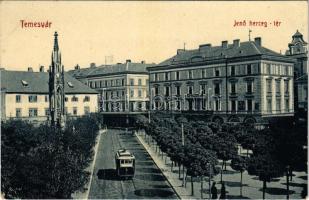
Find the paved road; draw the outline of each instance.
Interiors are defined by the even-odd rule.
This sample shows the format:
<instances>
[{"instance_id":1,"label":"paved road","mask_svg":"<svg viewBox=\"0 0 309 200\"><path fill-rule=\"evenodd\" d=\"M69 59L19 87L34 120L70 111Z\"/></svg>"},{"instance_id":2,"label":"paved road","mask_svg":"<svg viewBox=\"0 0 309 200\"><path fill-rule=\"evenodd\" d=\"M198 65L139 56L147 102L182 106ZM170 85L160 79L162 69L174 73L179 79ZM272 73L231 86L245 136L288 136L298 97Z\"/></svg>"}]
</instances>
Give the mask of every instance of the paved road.
<instances>
[{"instance_id":1,"label":"paved road","mask_svg":"<svg viewBox=\"0 0 309 200\"><path fill-rule=\"evenodd\" d=\"M165 198L169 199L173 199L177 198L167 181L146 151L133 134L120 130L109 130L101 136L99 147L95 163L94 172L89 193L89 199L124 199L157 198L161 199ZM132 152L136 158L136 171L133 180L119 180L115 172L116 168L114 158L116 151L121 148L125 148Z\"/></svg>"}]
</instances>

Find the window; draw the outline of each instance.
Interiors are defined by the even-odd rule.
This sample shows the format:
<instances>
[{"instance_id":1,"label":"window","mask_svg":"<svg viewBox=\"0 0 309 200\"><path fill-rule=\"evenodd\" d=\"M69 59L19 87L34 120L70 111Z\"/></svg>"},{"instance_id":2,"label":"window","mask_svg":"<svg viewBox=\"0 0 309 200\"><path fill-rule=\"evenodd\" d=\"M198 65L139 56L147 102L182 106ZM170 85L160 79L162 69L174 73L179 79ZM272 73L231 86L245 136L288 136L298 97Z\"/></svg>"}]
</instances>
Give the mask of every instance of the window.
<instances>
[{"instance_id":1,"label":"window","mask_svg":"<svg viewBox=\"0 0 309 200\"><path fill-rule=\"evenodd\" d=\"M130 79L130 85L133 86L134 86L134 79Z\"/></svg>"},{"instance_id":2,"label":"window","mask_svg":"<svg viewBox=\"0 0 309 200\"><path fill-rule=\"evenodd\" d=\"M245 102L243 101L238 101L238 110L240 111L244 111L245 109Z\"/></svg>"},{"instance_id":3,"label":"window","mask_svg":"<svg viewBox=\"0 0 309 200\"><path fill-rule=\"evenodd\" d=\"M272 91L272 84L271 86L272 80L266 80L267 90L268 93L271 93Z\"/></svg>"},{"instance_id":4,"label":"window","mask_svg":"<svg viewBox=\"0 0 309 200\"><path fill-rule=\"evenodd\" d=\"M200 93L201 95L205 95L206 93L206 84L202 84L201 86L200 84Z\"/></svg>"},{"instance_id":5,"label":"window","mask_svg":"<svg viewBox=\"0 0 309 200\"><path fill-rule=\"evenodd\" d=\"M49 96L47 95L45 95L45 102L48 102L49 100Z\"/></svg>"},{"instance_id":6,"label":"window","mask_svg":"<svg viewBox=\"0 0 309 200\"><path fill-rule=\"evenodd\" d=\"M247 93L251 94L253 90L253 83L251 82L247 82Z\"/></svg>"},{"instance_id":7,"label":"window","mask_svg":"<svg viewBox=\"0 0 309 200\"><path fill-rule=\"evenodd\" d=\"M234 83L231 83L231 92L232 94L236 94L236 83L232 82Z\"/></svg>"},{"instance_id":8,"label":"window","mask_svg":"<svg viewBox=\"0 0 309 200\"><path fill-rule=\"evenodd\" d=\"M84 102L89 102L90 101L90 97L89 96L85 96L84 98Z\"/></svg>"},{"instance_id":9,"label":"window","mask_svg":"<svg viewBox=\"0 0 309 200\"><path fill-rule=\"evenodd\" d=\"M218 111L220 110L220 102L221 101L217 100L215 102L215 110Z\"/></svg>"},{"instance_id":10,"label":"window","mask_svg":"<svg viewBox=\"0 0 309 200\"><path fill-rule=\"evenodd\" d=\"M188 94L193 94L193 86L188 86Z\"/></svg>"},{"instance_id":11,"label":"window","mask_svg":"<svg viewBox=\"0 0 309 200\"><path fill-rule=\"evenodd\" d=\"M181 109L180 105L181 105L179 100L177 100L176 103L176 110L180 110Z\"/></svg>"},{"instance_id":12,"label":"window","mask_svg":"<svg viewBox=\"0 0 309 200\"><path fill-rule=\"evenodd\" d=\"M156 73L155 72L154 77L155 81L158 81L158 74Z\"/></svg>"},{"instance_id":13,"label":"window","mask_svg":"<svg viewBox=\"0 0 309 200\"><path fill-rule=\"evenodd\" d=\"M215 70L215 75L216 77L220 76L220 70L218 69Z\"/></svg>"},{"instance_id":14,"label":"window","mask_svg":"<svg viewBox=\"0 0 309 200\"><path fill-rule=\"evenodd\" d=\"M176 95L181 95L181 93L180 86L176 86Z\"/></svg>"},{"instance_id":15,"label":"window","mask_svg":"<svg viewBox=\"0 0 309 200\"><path fill-rule=\"evenodd\" d=\"M236 102L237 101L233 100L231 102L231 111L236 111Z\"/></svg>"},{"instance_id":16,"label":"window","mask_svg":"<svg viewBox=\"0 0 309 200\"><path fill-rule=\"evenodd\" d=\"M279 94L280 94L280 81L276 81L276 93Z\"/></svg>"},{"instance_id":17,"label":"window","mask_svg":"<svg viewBox=\"0 0 309 200\"><path fill-rule=\"evenodd\" d=\"M253 100L249 99L247 101L247 111L252 111L252 101Z\"/></svg>"},{"instance_id":18,"label":"window","mask_svg":"<svg viewBox=\"0 0 309 200\"><path fill-rule=\"evenodd\" d=\"M142 84L142 79L138 79L138 85L141 86Z\"/></svg>"},{"instance_id":19,"label":"window","mask_svg":"<svg viewBox=\"0 0 309 200\"><path fill-rule=\"evenodd\" d=\"M134 90L130 90L130 97L134 97Z\"/></svg>"},{"instance_id":20,"label":"window","mask_svg":"<svg viewBox=\"0 0 309 200\"><path fill-rule=\"evenodd\" d=\"M267 99L267 110L270 114L272 111L272 103L271 99Z\"/></svg>"},{"instance_id":21,"label":"window","mask_svg":"<svg viewBox=\"0 0 309 200\"><path fill-rule=\"evenodd\" d=\"M192 79L193 75L192 71L190 70L188 71L187 72L187 77L188 79Z\"/></svg>"},{"instance_id":22,"label":"window","mask_svg":"<svg viewBox=\"0 0 309 200\"><path fill-rule=\"evenodd\" d=\"M90 80L89 85L91 88L94 88L94 83L91 81Z\"/></svg>"},{"instance_id":23,"label":"window","mask_svg":"<svg viewBox=\"0 0 309 200\"><path fill-rule=\"evenodd\" d=\"M30 108L29 111L29 117L37 117L37 108Z\"/></svg>"},{"instance_id":24,"label":"window","mask_svg":"<svg viewBox=\"0 0 309 200\"><path fill-rule=\"evenodd\" d=\"M84 112L85 114L89 114L90 112L90 107L89 106L85 106L84 108Z\"/></svg>"},{"instance_id":25,"label":"window","mask_svg":"<svg viewBox=\"0 0 309 200\"><path fill-rule=\"evenodd\" d=\"M65 97L65 102L67 102L68 101L68 97Z\"/></svg>"},{"instance_id":26,"label":"window","mask_svg":"<svg viewBox=\"0 0 309 200\"><path fill-rule=\"evenodd\" d=\"M255 105L255 110L259 110L259 103L256 102Z\"/></svg>"},{"instance_id":27,"label":"window","mask_svg":"<svg viewBox=\"0 0 309 200\"><path fill-rule=\"evenodd\" d=\"M289 112L289 99L285 99L285 111L288 112Z\"/></svg>"},{"instance_id":28,"label":"window","mask_svg":"<svg viewBox=\"0 0 309 200\"><path fill-rule=\"evenodd\" d=\"M235 74L235 66L231 66L231 70L230 68L231 72L230 70L231 76L235 76L236 72Z\"/></svg>"},{"instance_id":29,"label":"window","mask_svg":"<svg viewBox=\"0 0 309 200\"><path fill-rule=\"evenodd\" d=\"M78 101L78 97L74 96L73 96L71 100L73 102L77 102Z\"/></svg>"},{"instance_id":30,"label":"window","mask_svg":"<svg viewBox=\"0 0 309 200\"><path fill-rule=\"evenodd\" d=\"M279 112L281 111L281 100L280 99L276 99L276 111Z\"/></svg>"},{"instance_id":31,"label":"window","mask_svg":"<svg viewBox=\"0 0 309 200\"><path fill-rule=\"evenodd\" d=\"M37 95L29 95L28 98L29 102L33 103L31 102L37 102Z\"/></svg>"},{"instance_id":32,"label":"window","mask_svg":"<svg viewBox=\"0 0 309 200\"><path fill-rule=\"evenodd\" d=\"M267 74L271 74L271 65L270 64L266 64L266 72Z\"/></svg>"},{"instance_id":33,"label":"window","mask_svg":"<svg viewBox=\"0 0 309 200\"><path fill-rule=\"evenodd\" d=\"M178 80L180 79L180 72L178 71L176 71L176 75L175 79Z\"/></svg>"},{"instance_id":34,"label":"window","mask_svg":"<svg viewBox=\"0 0 309 200\"><path fill-rule=\"evenodd\" d=\"M155 87L155 96L159 95L159 87Z\"/></svg>"},{"instance_id":35,"label":"window","mask_svg":"<svg viewBox=\"0 0 309 200\"><path fill-rule=\"evenodd\" d=\"M121 80L121 85L124 86L124 79Z\"/></svg>"},{"instance_id":36,"label":"window","mask_svg":"<svg viewBox=\"0 0 309 200\"><path fill-rule=\"evenodd\" d=\"M206 78L206 70L204 69L202 69L202 78Z\"/></svg>"},{"instance_id":37,"label":"window","mask_svg":"<svg viewBox=\"0 0 309 200\"><path fill-rule=\"evenodd\" d=\"M19 118L23 115L21 115L22 113L21 112L21 108L16 108L16 117Z\"/></svg>"},{"instance_id":38,"label":"window","mask_svg":"<svg viewBox=\"0 0 309 200\"><path fill-rule=\"evenodd\" d=\"M215 83L215 95L220 95L220 84L219 83Z\"/></svg>"},{"instance_id":39,"label":"window","mask_svg":"<svg viewBox=\"0 0 309 200\"><path fill-rule=\"evenodd\" d=\"M170 96L170 88L171 87L167 86L165 88L165 96Z\"/></svg>"},{"instance_id":40,"label":"window","mask_svg":"<svg viewBox=\"0 0 309 200\"><path fill-rule=\"evenodd\" d=\"M289 66L285 66L285 75L289 75Z\"/></svg>"},{"instance_id":41,"label":"window","mask_svg":"<svg viewBox=\"0 0 309 200\"><path fill-rule=\"evenodd\" d=\"M45 116L49 116L49 108L45 108Z\"/></svg>"},{"instance_id":42,"label":"window","mask_svg":"<svg viewBox=\"0 0 309 200\"><path fill-rule=\"evenodd\" d=\"M77 115L77 107L73 107L73 115Z\"/></svg>"},{"instance_id":43,"label":"window","mask_svg":"<svg viewBox=\"0 0 309 200\"><path fill-rule=\"evenodd\" d=\"M290 93L289 92L289 80L285 80L284 83L284 89L286 94Z\"/></svg>"},{"instance_id":44,"label":"window","mask_svg":"<svg viewBox=\"0 0 309 200\"><path fill-rule=\"evenodd\" d=\"M251 64L248 64L247 67L247 73L249 76L252 72L251 71L251 66L252 68Z\"/></svg>"},{"instance_id":45,"label":"window","mask_svg":"<svg viewBox=\"0 0 309 200\"><path fill-rule=\"evenodd\" d=\"M21 101L21 95L16 95L16 103L20 103Z\"/></svg>"},{"instance_id":46,"label":"window","mask_svg":"<svg viewBox=\"0 0 309 200\"><path fill-rule=\"evenodd\" d=\"M169 79L169 72L165 72L165 81L168 81Z\"/></svg>"},{"instance_id":47,"label":"window","mask_svg":"<svg viewBox=\"0 0 309 200\"><path fill-rule=\"evenodd\" d=\"M142 97L142 90L140 88L138 91L138 97Z\"/></svg>"}]
</instances>

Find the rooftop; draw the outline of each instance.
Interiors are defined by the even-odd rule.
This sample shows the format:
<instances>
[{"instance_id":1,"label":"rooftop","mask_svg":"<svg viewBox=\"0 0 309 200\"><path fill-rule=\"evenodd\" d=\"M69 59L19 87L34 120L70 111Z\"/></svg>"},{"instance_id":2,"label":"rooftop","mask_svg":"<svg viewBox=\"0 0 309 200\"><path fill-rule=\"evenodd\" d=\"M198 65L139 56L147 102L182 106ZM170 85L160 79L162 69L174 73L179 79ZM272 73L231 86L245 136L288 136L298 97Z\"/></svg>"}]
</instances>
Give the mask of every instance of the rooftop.
<instances>
[{"instance_id":1,"label":"rooftop","mask_svg":"<svg viewBox=\"0 0 309 200\"><path fill-rule=\"evenodd\" d=\"M107 75L121 73L139 73L144 74L142 73L147 73L147 69L145 68L153 66L156 64L146 64L145 62L137 63L133 63L129 60L128 59L126 63L119 63L112 65L107 65L93 66L86 68L81 68L78 66L73 70L69 70L68 72L71 76L76 77L89 77L94 76Z\"/></svg>"},{"instance_id":2,"label":"rooftop","mask_svg":"<svg viewBox=\"0 0 309 200\"><path fill-rule=\"evenodd\" d=\"M203 62L210 61L215 59L230 58L230 59L235 58L247 57L251 56L260 55L265 55L284 58L285 56L262 46L262 41L260 36L253 41L248 41L242 42L238 39L233 40L233 43L229 44L228 45L228 41L222 41L222 46L211 46L211 44L206 44L200 45L198 49L187 50L181 49L177 49L177 54L170 58L158 64L157 66L163 66L176 65L186 63Z\"/></svg>"},{"instance_id":3,"label":"rooftop","mask_svg":"<svg viewBox=\"0 0 309 200\"><path fill-rule=\"evenodd\" d=\"M31 93L33 94L40 93L49 94L49 84L48 86L49 78L49 74L46 72L38 72L20 71L16 71L0 70L1 87L1 91L5 90L7 94L8 93ZM66 94L97 94L96 90L90 89L90 88L68 74L66 72L64 76L65 85L64 89Z\"/></svg>"}]
</instances>

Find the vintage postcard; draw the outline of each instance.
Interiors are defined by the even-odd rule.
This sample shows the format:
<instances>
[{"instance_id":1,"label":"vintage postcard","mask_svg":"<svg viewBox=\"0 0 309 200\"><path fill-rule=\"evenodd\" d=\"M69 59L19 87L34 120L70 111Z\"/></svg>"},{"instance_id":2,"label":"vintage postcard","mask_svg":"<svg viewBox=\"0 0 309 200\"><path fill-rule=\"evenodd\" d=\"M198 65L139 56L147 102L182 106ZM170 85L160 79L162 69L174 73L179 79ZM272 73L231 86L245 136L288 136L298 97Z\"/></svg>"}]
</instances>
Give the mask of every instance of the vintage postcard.
<instances>
[{"instance_id":1,"label":"vintage postcard","mask_svg":"<svg viewBox=\"0 0 309 200\"><path fill-rule=\"evenodd\" d=\"M88 1L0 1L1 157L1 198L28 199L262 199L306 199L308 190L308 136L308 1Z\"/></svg>"}]
</instances>

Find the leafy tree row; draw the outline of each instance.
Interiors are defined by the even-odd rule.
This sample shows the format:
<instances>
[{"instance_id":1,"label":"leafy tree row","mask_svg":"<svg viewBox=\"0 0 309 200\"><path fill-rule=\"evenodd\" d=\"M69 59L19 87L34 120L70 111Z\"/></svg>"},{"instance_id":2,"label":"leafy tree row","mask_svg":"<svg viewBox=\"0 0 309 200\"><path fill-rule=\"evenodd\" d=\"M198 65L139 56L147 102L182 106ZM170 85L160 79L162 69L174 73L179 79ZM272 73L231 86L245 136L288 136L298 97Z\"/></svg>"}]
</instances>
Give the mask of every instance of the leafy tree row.
<instances>
[{"instance_id":1,"label":"leafy tree row","mask_svg":"<svg viewBox=\"0 0 309 200\"><path fill-rule=\"evenodd\" d=\"M31 199L38 198L71 198L72 193L83 188L88 181L89 173L85 170L89 165L94 153L93 148L99 127L99 120L97 116L93 115L68 121L65 130L52 129L49 125L45 124L36 127L27 122L18 120L10 121L1 124L1 161L3 164L1 170L1 189L6 198L27 198Z\"/></svg>"}]
</instances>

